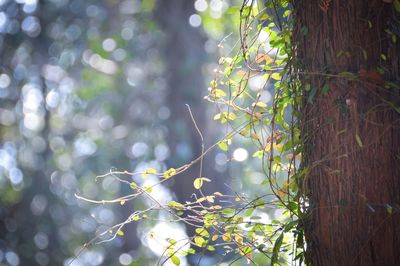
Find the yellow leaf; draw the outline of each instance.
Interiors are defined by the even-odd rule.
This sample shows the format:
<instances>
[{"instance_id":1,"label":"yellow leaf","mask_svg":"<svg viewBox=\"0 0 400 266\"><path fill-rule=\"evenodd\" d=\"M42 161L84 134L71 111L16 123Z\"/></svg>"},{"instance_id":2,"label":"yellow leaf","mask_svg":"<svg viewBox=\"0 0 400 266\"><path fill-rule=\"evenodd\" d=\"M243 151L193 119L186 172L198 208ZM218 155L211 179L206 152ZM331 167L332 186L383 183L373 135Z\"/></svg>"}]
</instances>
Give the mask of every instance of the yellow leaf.
<instances>
[{"instance_id":1,"label":"yellow leaf","mask_svg":"<svg viewBox=\"0 0 400 266\"><path fill-rule=\"evenodd\" d=\"M198 201L195 202L200 203L202 202L207 199L204 197L202 197L196 200Z\"/></svg>"},{"instance_id":2,"label":"yellow leaf","mask_svg":"<svg viewBox=\"0 0 400 266\"><path fill-rule=\"evenodd\" d=\"M142 174L142 178L146 178L149 174L157 174L157 171L153 168L147 168L145 172L143 173Z\"/></svg>"},{"instance_id":3,"label":"yellow leaf","mask_svg":"<svg viewBox=\"0 0 400 266\"><path fill-rule=\"evenodd\" d=\"M239 244L243 244L243 237L238 234L236 234L234 235L235 241Z\"/></svg>"},{"instance_id":4,"label":"yellow leaf","mask_svg":"<svg viewBox=\"0 0 400 266\"><path fill-rule=\"evenodd\" d=\"M267 80L269 79L271 75L268 73L266 75L265 73L262 77L262 79Z\"/></svg>"},{"instance_id":5,"label":"yellow leaf","mask_svg":"<svg viewBox=\"0 0 400 266\"><path fill-rule=\"evenodd\" d=\"M236 117L236 115L235 114L230 112L230 113L227 114L227 118L230 120L234 120Z\"/></svg>"},{"instance_id":6,"label":"yellow leaf","mask_svg":"<svg viewBox=\"0 0 400 266\"><path fill-rule=\"evenodd\" d=\"M147 174L157 174L157 171L153 168L147 168L146 171Z\"/></svg>"},{"instance_id":7,"label":"yellow leaf","mask_svg":"<svg viewBox=\"0 0 400 266\"><path fill-rule=\"evenodd\" d=\"M207 178L203 177L199 177L201 178L197 178L195 179L193 185L194 183L194 188L199 189L203 186L203 182L205 181L206 182L210 182L211 180Z\"/></svg>"},{"instance_id":8,"label":"yellow leaf","mask_svg":"<svg viewBox=\"0 0 400 266\"><path fill-rule=\"evenodd\" d=\"M361 147L363 147L363 144L361 139L359 135L357 133L355 136L357 144Z\"/></svg>"},{"instance_id":9,"label":"yellow leaf","mask_svg":"<svg viewBox=\"0 0 400 266\"><path fill-rule=\"evenodd\" d=\"M257 102L255 105L262 108L266 108L267 106L267 104L263 102Z\"/></svg>"},{"instance_id":10,"label":"yellow leaf","mask_svg":"<svg viewBox=\"0 0 400 266\"><path fill-rule=\"evenodd\" d=\"M272 79L277 80L279 80L277 81L281 80L281 76L280 73L275 72L275 74L274 72L271 76Z\"/></svg>"},{"instance_id":11,"label":"yellow leaf","mask_svg":"<svg viewBox=\"0 0 400 266\"><path fill-rule=\"evenodd\" d=\"M152 192L152 188L148 186L144 186L142 187L146 192L151 193Z\"/></svg>"},{"instance_id":12,"label":"yellow leaf","mask_svg":"<svg viewBox=\"0 0 400 266\"><path fill-rule=\"evenodd\" d=\"M176 265L179 266L180 265L180 261L179 257L175 256L173 256L172 255L171 260L175 266Z\"/></svg>"},{"instance_id":13,"label":"yellow leaf","mask_svg":"<svg viewBox=\"0 0 400 266\"><path fill-rule=\"evenodd\" d=\"M393 207L388 204L386 204L386 208L387 212L391 215L393 212Z\"/></svg>"},{"instance_id":14,"label":"yellow leaf","mask_svg":"<svg viewBox=\"0 0 400 266\"><path fill-rule=\"evenodd\" d=\"M137 184L135 182L131 182L130 185L130 186L132 189L136 189L137 188Z\"/></svg>"},{"instance_id":15,"label":"yellow leaf","mask_svg":"<svg viewBox=\"0 0 400 266\"><path fill-rule=\"evenodd\" d=\"M281 144L277 144L273 143L273 145L272 145L274 150L278 150L276 151L281 152L283 148L283 145ZM269 143L265 146L264 151L265 152L269 152L271 149L271 144Z\"/></svg>"},{"instance_id":16,"label":"yellow leaf","mask_svg":"<svg viewBox=\"0 0 400 266\"><path fill-rule=\"evenodd\" d=\"M221 150L226 151L228 150L228 145L224 142L219 142L218 145Z\"/></svg>"},{"instance_id":17,"label":"yellow leaf","mask_svg":"<svg viewBox=\"0 0 400 266\"><path fill-rule=\"evenodd\" d=\"M194 183L194 188L196 189L200 189L203 185L203 180L201 178L197 178L195 179L193 185Z\"/></svg>"},{"instance_id":18,"label":"yellow leaf","mask_svg":"<svg viewBox=\"0 0 400 266\"><path fill-rule=\"evenodd\" d=\"M207 201L211 202L209 203L214 203L214 196L206 196Z\"/></svg>"},{"instance_id":19,"label":"yellow leaf","mask_svg":"<svg viewBox=\"0 0 400 266\"><path fill-rule=\"evenodd\" d=\"M230 235L228 234L223 234L222 237L223 241L226 242L230 241L231 239Z\"/></svg>"},{"instance_id":20,"label":"yellow leaf","mask_svg":"<svg viewBox=\"0 0 400 266\"><path fill-rule=\"evenodd\" d=\"M222 97L226 96L226 94L223 90L215 88L216 89L212 89L211 94L211 96L217 99Z\"/></svg>"},{"instance_id":21,"label":"yellow leaf","mask_svg":"<svg viewBox=\"0 0 400 266\"><path fill-rule=\"evenodd\" d=\"M219 120L221 117L221 113L216 114L213 118L213 120Z\"/></svg>"},{"instance_id":22,"label":"yellow leaf","mask_svg":"<svg viewBox=\"0 0 400 266\"><path fill-rule=\"evenodd\" d=\"M199 236L195 236L197 237L194 237L194 241L197 246L201 247L206 244L206 241L204 240L205 239Z\"/></svg>"},{"instance_id":23,"label":"yellow leaf","mask_svg":"<svg viewBox=\"0 0 400 266\"><path fill-rule=\"evenodd\" d=\"M280 171L282 168L281 164L278 164L274 163L271 168L273 171Z\"/></svg>"},{"instance_id":24,"label":"yellow leaf","mask_svg":"<svg viewBox=\"0 0 400 266\"><path fill-rule=\"evenodd\" d=\"M271 144L267 144L264 149L264 152L269 152L271 149Z\"/></svg>"},{"instance_id":25,"label":"yellow leaf","mask_svg":"<svg viewBox=\"0 0 400 266\"><path fill-rule=\"evenodd\" d=\"M254 140L258 140L259 138L257 134L253 133L254 134L251 134L250 138Z\"/></svg>"},{"instance_id":26,"label":"yellow leaf","mask_svg":"<svg viewBox=\"0 0 400 266\"><path fill-rule=\"evenodd\" d=\"M172 168L168 169L167 171L165 171L163 176L165 177L163 178L167 178L166 179L171 177L175 175L176 175L176 169Z\"/></svg>"},{"instance_id":27,"label":"yellow leaf","mask_svg":"<svg viewBox=\"0 0 400 266\"><path fill-rule=\"evenodd\" d=\"M182 210L186 207L184 205L178 202L174 201L170 201L169 203L168 201L168 207L170 208L179 209L177 210Z\"/></svg>"}]
</instances>

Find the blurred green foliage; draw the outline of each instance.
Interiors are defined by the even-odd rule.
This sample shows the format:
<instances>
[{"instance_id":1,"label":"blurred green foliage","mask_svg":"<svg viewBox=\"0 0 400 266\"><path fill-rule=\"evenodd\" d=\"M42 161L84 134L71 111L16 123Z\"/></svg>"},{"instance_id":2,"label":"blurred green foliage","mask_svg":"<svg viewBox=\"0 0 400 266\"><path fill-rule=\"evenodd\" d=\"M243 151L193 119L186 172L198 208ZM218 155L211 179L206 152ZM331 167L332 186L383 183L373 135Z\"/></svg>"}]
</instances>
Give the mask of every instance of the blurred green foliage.
<instances>
[{"instance_id":1,"label":"blurred green foliage","mask_svg":"<svg viewBox=\"0 0 400 266\"><path fill-rule=\"evenodd\" d=\"M192 233L180 223L165 223L172 218L159 212L149 217L134 212L152 207L148 200L139 198L133 201L117 200L115 204L95 204L79 199L75 195L98 201L116 199L140 188L147 189L160 181L169 180L153 189L152 196L163 203L184 201L199 189L210 188L209 179L215 191L227 197L237 197L238 206L223 206L222 214L227 223L234 218L237 224L249 217L248 225L262 217L264 225L257 230L272 232L282 223L274 219L277 206L266 206L272 197L259 158L248 156L257 152L263 158L264 148L257 147L251 127L243 127L240 134L228 135L204 161L207 177L196 176L197 172L189 172L190 182L174 178L182 164L191 162L201 154L199 137L185 105L190 105L195 121L203 133L209 147L221 140L226 133L252 117L248 114L233 114L231 107L206 103L201 98L209 93L213 101L232 95L230 84L248 86L248 98L238 96L238 106L258 108L259 112L267 112L279 82L267 84L261 75L246 74L244 62L259 52L265 58L256 60L268 71L268 59L276 55L273 49L285 48L286 35L277 35L274 26L257 29L261 21L273 20L273 14L255 21L255 32L266 32L275 38L265 46L260 38L257 49L242 58L238 32L244 20L239 13L242 2L214 0L178 1L131 0L121 1L90 1L68 0L22 1L1 0L0 5L0 52L1 58L0 81L0 265L68 265L135 265L154 265L164 255L166 236L157 234L168 231L175 236L186 237ZM205 231L195 230L194 246L208 249L200 265L210 265L225 259L240 265L249 260L254 248L247 244L253 235L243 235L228 229L217 241L235 239L243 248L235 255L225 256L225 251L207 245ZM100 242L117 233L115 240L88 247L83 245L102 232L130 217L144 222L128 224L124 229L100 236ZM144 178L139 175L127 175L122 183L112 174L96 179L97 174L113 172L117 169L138 172L155 169ZM259 244L252 260L261 264L272 254L272 245L265 249ZM171 255L172 263L184 265L199 258L188 248L188 257ZM252 198L258 198L249 209L242 215L231 217L239 205ZM259 10L249 10L248 15L254 19ZM218 200L219 194L204 199L209 202ZM217 113L223 126L212 121ZM214 213L208 213L205 220L211 223ZM270 78L279 80L282 76L275 72ZM280 116L283 127L285 112L283 107ZM288 243L281 234L278 241ZM211 85L208 93L206 84L212 80ZM268 240L258 238L254 243ZM179 209L176 204L170 208Z\"/></svg>"}]
</instances>

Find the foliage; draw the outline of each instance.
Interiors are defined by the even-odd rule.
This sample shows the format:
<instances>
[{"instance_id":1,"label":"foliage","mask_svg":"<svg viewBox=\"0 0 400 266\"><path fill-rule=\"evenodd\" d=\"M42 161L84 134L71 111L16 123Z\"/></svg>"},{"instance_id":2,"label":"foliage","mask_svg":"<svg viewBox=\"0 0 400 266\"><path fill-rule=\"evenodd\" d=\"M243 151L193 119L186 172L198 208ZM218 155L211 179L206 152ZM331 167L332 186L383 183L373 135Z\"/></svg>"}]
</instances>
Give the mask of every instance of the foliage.
<instances>
[{"instance_id":1,"label":"foliage","mask_svg":"<svg viewBox=\"0 0 400 266\"><path fill-rule=\"evenodd\" d=\"M331 99L334 88L332 80L344 80L360 84L378 85L398 93L398 79L384 80L388 68L351 70L346 68L336 72L305 73L295 58L294 32L305 39L314 32L306 26L295 27L292 8L298 1L280 0L264 1L258 0L232 1L212 0L166 0L88 1L70 0L18 1L2 0L0 4L0 49L2 62L0 70L0 232L0 261L13 265L114 264L134 265L171 263L177 265L186 263L212 265L224 260L238 266L248 262L255 264L302 264L305 246L303 237L308 208L305 187L311 169L305 165L307 154L303 145L309 136L302 131L299 120L302 107L316 105L321 96ZM398 45L398 28L399 0L383 1L397 16L386 25L384 34L392 45ZM349 138L359 150L373 147L362 131L356 131ZM341 116L350 114L351 100L338 97L333 100ZM330 10L332 1L322 1L314 7L323 13ZM396 102L382 98L382 108L400 110ZM392 59L390 52L377 54L383 66ZM347 51L338 51L337 60L348 60L352 55ZM383 204L389 214L398 210L390 201ZM366 60L374 56L360 49L360 58ZM174 236L167 239L158 233L164 230ZM322 86L311 85L315 76ZM369 29L375 27L371 21L364 20ZM372 210L377 207L368 203L367 208ZM182 191L192 197L182 198ZM107 172L93 180L95 174ZM209 86L203 86L204 75ZM87 236L96 236L88 242Z\"/></svg>"},{"instance_id":2,"label":"foliage","mask_svg":"<svg viewBox=\"0 0 400 266\"><path fill-rule=\"evenodd\" d=\"M266 262L271 265L285 264L302 265L305 253L304 230L307 208L304 184L310 171L307 166L301 165L304 139L308 136L302 136L299 121L302 104L314 104L318 94L328 95L330 91L329 79L336 78L352 81L364 79L382 83L380 70L367 73L354 73L347 71L336 73L300 73L295 58L295 46L292 42L292 34L294 23L290 2L282 0L264 3L260 1L249 0L238 6L232 6L225 11L225 16L234 16L232 24L240 28L239 40L233 48L227 51L223 49L228 42L225 38L219 45L221 54L205 99L216 105L218 110L213 116L213 120L219 123L225 132L225 136L205 150L203 136L190 109L188 111L199 136L203 141L202 154L191 162L180 167L159 171L150 167L142 172L123 172L113 171L101 177L113 177L131 188L133 193L116 199L97 201L77 196L84 200L95 203L122 203L144 197L151 203L149 208L135 211L123 222L108 229L102 235L109 234L107 241L123 234L123 228L128 223L143 220L156 220L160 215L157 211L161 211L169 222L184 223L189 227L195 228L193 235L180 239L170 238L164 243L165 249L159 260L159 265L169 261L179 266L183 257L197 255L198 265L205 255L213 252L222 254L224 258L231 259L233 265L238 260L245 260L256 265ZM265 190L259 195L246 195L234 190L232 194L216 191L207 194L203 188L213 185L213 178L202 175L203 159L214 148L228 153L235 144L241 141L250 141L256 148L252 157L257 158L262 165L264 179L258 184ZM181 202L171 200L165 203L155 198L152 194L153 189L163 183L169 182L198 163L202 166L192 185L197 191L191 201ZM130 177L134 179L140 176L145 179L149 175L156 176L159 181L150 187L127 181ZM202 14L206 34L217 36L221 31L219 27L214 28L209 25L210 14ZM320 92L307 81L307 75L317 75L326 79L322 86ZM341 113L346 113L348 104L338 99L337 104ZM354 139L359 148L363 148L365 144L357 132ZM329 0L319 7L325 12L329 7ZM266 218L273 211L278 214L270 221ZM305 37L308 33L308 28L304 26L300 31ZM393 8L398 12L398 1L393 1ZM388 31L394 44L397 36ZM151 231L148 237L153 239L158 237ZM385 82L387 89L396 85ZM343 52L336 56L350 56ZM386 55L382 54L381 59L386 61ZM298 77L303 75L302 84Z\"/></svg>"},{"instance_id":3,"label":"foliage","mask_svg":"<svg viewBox=\"0 0 400 266\"><path fill-rule=\"evenodd\" d=\"M234 256L233 262L243 259L255 264L267 261L271 264L302 264L304 251L302 222L304 218L305 201L301 192L302 181L308 169L299 170L302 149L298 124L299 108L302 96L299 92L299 85L294 64L291 37L293 22L289 1L257 2L253 0L226 9L226 16L236 16L233 20L240 29L239 41L234 48L220 57L218 66L214 71L214 79L210 82L209 93L206 99L216 105L219 111L213 116L225 129L225 136L217 142L209 147L195 160L178 168L161 171L149 168L142 172L114 171L100 177L112 177L128 186L134 191L126 196L110 200L94 200L76 196L86 201L99 204L112 203L124 204L128 201L145 198L151 203L149 208L135 211L123 222L107 229L102 235L109 235L108 241L121 234L126 223L156 219L160 216L152 210L163 211L170 222L181 222L195 228L195 234L185 239L169 239L164 252L159 261L161 265L170 259L174 265L179 265L183 256L216 252ZM264 178L259 185L263 187L263 194L246 196L240 193L226 194L216 191L211 194L204 194L203 188L212 184L214 180L210 177L203 177L200 170L199 176L194 179L193 187L198 191L192 201L183 202L171 201L164 203L156 199L152 193L153 188L171 180L197 163L202 165L203 159L212 149L218 148L227 153L236 141L250 141L256 149L252 156L258 159L262 166ZM150 187L141 186L127 179L147 178L148 175L156 176L159 181ZM198 131L199 137L203 138L189 107L194 126ZM276 212L278 216L271 220L267 219L268 213ZM312 102L314 93L310 92L308 101ZM158 237L151 232L148 237L153 239ZM219 45L222 52L225 39ZM207 20L207 14L203 14L203 18ZM273 99L268 105L268 97ZM95 242L97 237L90 242Z\"/></svg>"}]
</instances>

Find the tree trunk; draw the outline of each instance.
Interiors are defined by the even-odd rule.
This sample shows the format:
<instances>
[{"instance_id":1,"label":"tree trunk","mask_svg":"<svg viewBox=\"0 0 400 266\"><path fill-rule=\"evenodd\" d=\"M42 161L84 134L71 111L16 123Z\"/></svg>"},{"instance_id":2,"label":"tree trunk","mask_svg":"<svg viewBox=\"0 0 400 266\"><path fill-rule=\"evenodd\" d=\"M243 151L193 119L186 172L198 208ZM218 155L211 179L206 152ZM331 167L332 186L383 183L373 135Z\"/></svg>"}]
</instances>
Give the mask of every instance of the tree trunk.
<instances>
[{"instance_id":1,"label":"tree trunk","mask_svg":"<svg viewBox=\"0 0 400 266\"><path fill-rule=\"evenodd\" d=\"M297 55L303 88L311 88L304 90L301 124L305 147L303 158L303 167L308 173L304 178L304 189L309 202L309 210L305 230L308 251L306 257L310 265L400 265L400 161L399 54L399 14L395 9L392 1L372 0L325 0L321 1L303 0L294 5L296 20L294 39L297 47ZM393 85L389 88L387 82Z\"/></svg>"},{"instance_id":2,"label":"tree trunk","mask_svg":"<svg viewBox=\"0 0 400 266\"><path fill-rule=\"evenodd\" d=\"M202 144L201 139L185 104L189 104L197 125L203 134L205 149L215 142L216 132L206 124L212 118L207 116L205 101L201 102L203 93L206 89L202 72L202 66L206 63L207 55L204 49L205 38L201 34L200 30L189 26L189 16L195 14L194 1L182 0L158 1L155 18L166 35L163 43L163 50L165 61L167 88L168 88L167 103L171 113L167 126L168 130L167 140L171 151L171 156L167 162L170 167L178 167L190 162L200 156L202 151ZM212 183L203 185L203 193L208 195L218 191L224 194L229 193L226 185L229 181L226 173L217 172L214 167L215 150L204 157L202 176L212 179ZM199 194L197 190L193 188L193 182L195 178L200 177L200 166L198 162L185 172L174 178L173 190L180 202L194 201L193 194ZM194 235L194 228L189 227L187 231L190 236Z\"/></svg>"}]
</instances>

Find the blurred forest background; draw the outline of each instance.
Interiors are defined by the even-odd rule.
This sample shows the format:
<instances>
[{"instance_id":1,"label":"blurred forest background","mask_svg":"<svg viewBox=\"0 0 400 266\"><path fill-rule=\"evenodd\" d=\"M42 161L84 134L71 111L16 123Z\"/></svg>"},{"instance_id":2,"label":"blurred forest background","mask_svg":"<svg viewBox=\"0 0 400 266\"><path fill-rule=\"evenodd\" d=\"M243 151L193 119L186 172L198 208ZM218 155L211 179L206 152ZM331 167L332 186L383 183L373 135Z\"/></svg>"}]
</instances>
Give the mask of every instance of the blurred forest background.
<instances>
[{"instance_id":1,"label":"blurred forest background","mask_svg":"<svg viewBox=\"0 0 400 266\"><path fill-rule=\"evenodd\" d=\"M214 77L220 56L229 54L237 46L239 22L238 15L228 11L233 2L225 0L141 0L42 0L0 0L0 245L0 265L68 265L83 245L101 231L124 220L136 209L145 207L147 203L141 200L111 205L93 204L77 199L75 194L98 200L115 198L130 193L129 189L111 177L95 180L95 176L107 173L112 169L138 171L151 167L161 171L187 163L201 154L201 141L185 104L189 105L196 121L205 138L205 147L211 146L228 130L213 120L217 107L203 99L208 93L208 84ZM81 253L70 265L155 265L163 250L162 243L147 238L150 231L161 238L191 234L182 224L165 222L159 213L159 217L128 225L121 236L112 241L92 246ZM265 193L266 187L259 186L263 178L258 161L250 156L256 150L246 140L239 138L227 152L217 149L205 158L203 175L213 179L212 191L220 191L227 194L244 193L251 195ZM173 199L182 202L190 198L193 192L193 181L200 168L196 166L153 190L152 195L163 203ZM149 175L146 179L132 177L137 184L150 186L158 181L156 176ZM250 89L259 90L264 84L259 76L250 79ZM204 257L201 265L211 265L221 260L221 256ZM181 265L191 264L188 258L181 258ZM263 101L268 102L268 92Z\"/></svg>"}]
</instances>

